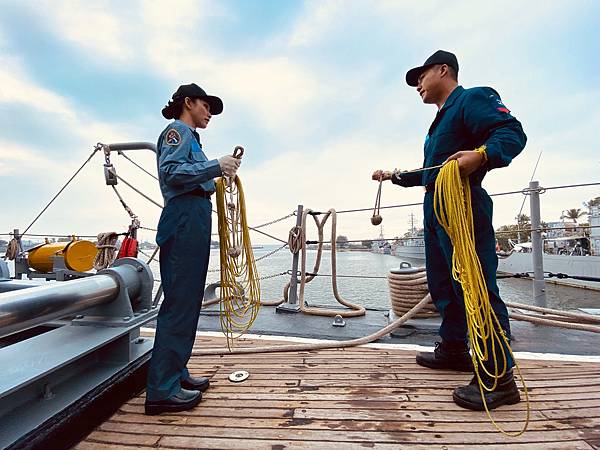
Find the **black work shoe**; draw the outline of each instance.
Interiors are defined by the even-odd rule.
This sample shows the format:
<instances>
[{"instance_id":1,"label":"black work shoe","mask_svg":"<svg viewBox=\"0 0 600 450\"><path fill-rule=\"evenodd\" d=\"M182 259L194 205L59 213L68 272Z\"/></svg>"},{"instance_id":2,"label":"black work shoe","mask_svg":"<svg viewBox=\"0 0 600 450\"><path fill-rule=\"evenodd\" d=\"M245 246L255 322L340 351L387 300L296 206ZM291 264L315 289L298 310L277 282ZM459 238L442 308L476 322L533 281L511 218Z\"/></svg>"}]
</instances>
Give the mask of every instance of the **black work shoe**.
<instances>
[{"instance_id":1,"label":"black work shoe","mask_svg":"<svg viewBox=\"0 0 600 450\"><path fill-rule=\"evenodd\" d=\"M467 346L462 343L449 343L444 341L442 342L436 342L434 352L419 352L416 356L416 363L422 366L434 369L442 369L459 371L464 372L473 372L473 366L470 354Z\"/></svg>"},{"instance_id":2,"label":"black work shoe","mask_svg":"<svg viewBox=\"0 0 600 450\"><path fill-rule=\"evenodd\" d=\"M202 394L201 391L181 389L178 393L164 400L154 401L150 401L146 400L145 405L145 415L156 415L165 412L174 412L185 411L193 408L199 404L202 398Z\"/></svg>"},{"instance_id":3,"label":"black work shoe","mask_svg":"<svg viewBox=\"0 0 600 450\"><path fill-rule=\"evenodd\" d=\"M194 377L190 376L186 379L181 379L181 388L189 390L195 390L203 392L209 388L210 384L209 379L205 377Z\"/></svg>"},{"instance_id":4,"label":"black work shoe","mask_svg":"<svg viewBox=\"0 0 600 450\"><path fill-rule=\"evenodd\" d=\"M490 392L484 389L484 394L486 403L489 411L503 405L512 405L520 402L520 394L514 378L512 369L499 379L495 390ZM456 404L464 408L479 411L485 410L477 378L475 375L469 385L456 388L453 393L453 399ZM485 375L483 379L486 386L490 387L493 385L493 381L489 376Z\"/></svg>"}]
</instances>

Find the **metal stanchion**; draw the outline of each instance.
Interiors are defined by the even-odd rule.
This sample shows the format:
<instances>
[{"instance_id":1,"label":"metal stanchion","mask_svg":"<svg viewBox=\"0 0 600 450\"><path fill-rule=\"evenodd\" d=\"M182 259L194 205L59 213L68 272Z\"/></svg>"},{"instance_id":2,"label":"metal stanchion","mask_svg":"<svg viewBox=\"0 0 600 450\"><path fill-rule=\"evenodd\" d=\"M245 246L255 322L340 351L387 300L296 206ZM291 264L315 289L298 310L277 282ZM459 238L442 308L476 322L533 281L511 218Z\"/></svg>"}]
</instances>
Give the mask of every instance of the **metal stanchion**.
<instances>
[{"instance_id":1,"label":"metal stanchion","mask_svg":"<svg viewBox=\"0 0 600 450\"><path fill-rule=\"evenodd\" d=\"M532 261L534 273L533 292L535 305L542 307L546 307L546 294L543 264L543 243L541 234L540 193L539 181L532 181L529 183L530 205L531 223L532 233L531 231L532 247Z\"/></svg>"}]
</instances>

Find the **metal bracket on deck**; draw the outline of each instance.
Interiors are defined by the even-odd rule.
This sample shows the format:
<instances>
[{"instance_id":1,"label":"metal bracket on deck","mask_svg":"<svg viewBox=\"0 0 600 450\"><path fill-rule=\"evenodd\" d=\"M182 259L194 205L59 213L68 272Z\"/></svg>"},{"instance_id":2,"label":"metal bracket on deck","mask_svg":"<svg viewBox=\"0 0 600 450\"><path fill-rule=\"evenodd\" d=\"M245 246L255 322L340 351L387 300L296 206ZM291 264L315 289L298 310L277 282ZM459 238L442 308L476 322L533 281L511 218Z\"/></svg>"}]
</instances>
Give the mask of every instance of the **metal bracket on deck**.
<instances>
[{"instance_id":1,"label":"metal bracket on deck","mask_svg":"<svg viewBox=\"0 0 600 450\"><path fill-rule=\"evenodd\" d=\"M135 258L128 257L116 260L111 267L98 272L98 274L105 274L115 278L120 288L117 296L114 301L84 311L73 320L73 325L99 325L107 327L126 326L140 322L147 322L149 316L158 314L156 308L152 308L152 299L153 277L151 270L146 264Z\"/></svg>"},{"instance_id":2,"label":"metal bracket on deck","mask_svg":"<svg viewBox=\"0 0 600 450\"><path fill-rule=\"evenodd\" d=\"M341 315L337 314L338 315L335 315L332 325L332 326L337 327L345 327L346 323Z\"/></svg>"}]
</instances>

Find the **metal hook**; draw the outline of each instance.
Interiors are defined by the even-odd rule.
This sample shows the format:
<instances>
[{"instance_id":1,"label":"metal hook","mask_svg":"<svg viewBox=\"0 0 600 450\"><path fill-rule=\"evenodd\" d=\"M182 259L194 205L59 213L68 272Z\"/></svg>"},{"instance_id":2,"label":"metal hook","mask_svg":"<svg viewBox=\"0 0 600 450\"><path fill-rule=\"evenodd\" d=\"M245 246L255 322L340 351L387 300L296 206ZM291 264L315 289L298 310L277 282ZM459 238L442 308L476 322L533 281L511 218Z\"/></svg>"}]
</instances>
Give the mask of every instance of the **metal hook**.
<instances>
[{"instance_id":1,"label":"metal hook","mask_svg":"<svg viewBox=\"0 0 600 450\"><path fill-rule=\"evenodd\" d=\"M236 146L233 153L233 157L238 158L236 159L241 159L244 153L244 148L241 146Z\"/></svg>"}]
</instances>

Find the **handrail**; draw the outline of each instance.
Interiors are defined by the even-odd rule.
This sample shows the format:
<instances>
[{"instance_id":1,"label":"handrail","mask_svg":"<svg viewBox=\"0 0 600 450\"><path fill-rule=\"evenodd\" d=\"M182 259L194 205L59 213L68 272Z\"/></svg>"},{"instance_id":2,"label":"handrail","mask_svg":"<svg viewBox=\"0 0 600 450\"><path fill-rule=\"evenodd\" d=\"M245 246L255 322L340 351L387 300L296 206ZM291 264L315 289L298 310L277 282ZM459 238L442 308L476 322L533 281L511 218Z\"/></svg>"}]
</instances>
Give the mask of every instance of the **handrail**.
<instances>
[{"instance_id":1,"label":"handrail","mask_svg":"<svg viewBox=\"0 0 600 450\"><path fill-rule=\"evenodd\" d=\"M105 152L120 151L148 150L150 150L156 153L157 149L156 145L152 143L148 142L126 142L124 143L101 144Z\"/></svg>"}]
</instances>

